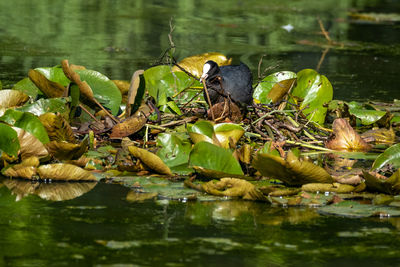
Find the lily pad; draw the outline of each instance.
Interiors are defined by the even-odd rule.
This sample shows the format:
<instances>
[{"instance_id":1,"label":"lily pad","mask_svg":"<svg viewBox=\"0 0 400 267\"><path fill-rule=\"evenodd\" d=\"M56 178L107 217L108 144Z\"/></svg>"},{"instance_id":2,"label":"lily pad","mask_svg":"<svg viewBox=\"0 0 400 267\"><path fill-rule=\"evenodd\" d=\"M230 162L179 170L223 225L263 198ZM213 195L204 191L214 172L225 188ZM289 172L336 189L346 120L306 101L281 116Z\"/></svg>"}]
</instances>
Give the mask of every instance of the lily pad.
<instances>
[{"instance_id":1,"label":"lily pad","mask_svg":"<svg viewBox=\"0 0 400 267\"><path fill-rule=\"evenodd\" d=\"M65 116L69 114L69 108L67 104L69 100L67 99L69 98L53 98L45 99L43 98L38 100L31 104L25 105L21 107L17 108L17 110L27 112L29 112L37 116L39 116L43 114L48 112L53 113L59 113Z\"/></svg>"},{"instance_id":2,"label":"lily pad","mask_svg":"<svg viewBox=\"0 0 400 267\"><path fill-rule=\"evenodd\" d=\"M348 102L349 109L349 113L360 119L362 124L367 125L368 125L372 124L376 122L386 115L387 112L373 109L368 109L364 108L362 104L361 104L357 102L353 101L349 103Z\"/></svg>"},{"instance_id":3,"label":"lily pad","mask_svg":"<svg viewBox=\"0 0 400 267\"><path fill-rule=\"evenodd\" d=\"M36 99L36 98L39 93L41 94L41 92L37 86L36 86L28 77L21 80L14 85L12 89L20 91L31 97L32 99Z\"/></svg>"},{"instance_id":4,"label":"lily pad","mask_svg":"<svg viewBox=\"0 0 400 267\"><path fill-rule=\"evenodd\" d=\"M387 164L391 164L396 168L400 168L400 143L393 145L385 150L384 152L377 157L372 166L372 170L381 168Z\"/></svg>"},{"instance_id":5,"label":"lily pad","mask_svg":"<svg viewBox=\"0 0 400 267\"><path fill-rule=\"evenodd\" d=\"M297 73L297 86L293 89L292 94L293 96L302 100L300 108L309 120L322 124L324 123L327 109L324 105L328 103L332 100L333 96L333 89L331 84L327 78L323 75L318 74L315 70L309 69L305 69Z\"/></svg>"},{"instance_id":6,"label":"lily pad","mask_svg":"<svg viewBox=\"0 0 400 267\"><path fill-rule=\"evenodd\" d=\"M282 72L277 72L269 75L262 80L255 89L253 93L253 97L257 100L264 104L268 104L272 102L271 98L267 96L273 88L282 81L295 78L297 77L296 73L288 71L280 71Z\"/></svg>"},{"instance_id":7,"label":"lily pad","mask_svg":"<svg viewBox=\"0 0 400 267\"><path fill-rule=\"evenodd\" d=\"M233 156L230 150L219 147L207 142L198 142L193 148L190 154L190 166L202 167L203 169L213 170L227 174L227 178L230 174L237 175L243 175L243 172L239 163Z\"/></svg>"},{"instance_id":8,"label":"lily pad","mask_svg":"<svg viewBox=\"0 0 400 267\"><path fill-rule=\"evenodd\" d=\"M194 170L188 167L189 156L192 146L191 142L181 134L175 133L176 134L163 133L159 133L157 139L157 145L161 147L157 152L157 154L171 170L172 172L180 174L186 174L190 173Z\"/></svg>"},{"instance_id":9,"label":"lily pad","mask_svg":"<svg viewBox=\"0 0 400 267\"><path fill-rule=\"evenodd\" d=\"M8 109L4 114L4 115L0 117L0 121L5 122L13 126L18 127L30 133L34 136L44 144L49 143L49 138L46 130L39 119L34 115L28 112L23 112L11 109Z\"/></svg>"},{"instance_id":10,"label":"lily pad","mask_svg":"<svg viewBox=\"0 0 400 267\"><path fill-rule=\"evenodd\" d=\"M278 179L289 185L301 185L309 183L333 183L332 177L321 167L307 161L301 160L294 155L290 150L287 155L286 159L269 154L264 154L258 153L255 157L252 164L262 175L271 178Z\"/></svg>"},{"instance_id":11,"label":"lily pad","mask_svg":"<svg viewBox=\"0 0 400 267\"><path fill-rule=\"evenodd\" d=\"M357 202L353 201L343 201L338 203L322 207L318 209L319 213L327 215L334 215L338 216L359 218L368 217L395 217L400 216L400 209L392 207L361 204Z\"/></svg>"},{"instance_id":12,"label":"lily pad","mask_svg":"<svg viewBox=\"0 0 400 267\"><path fill-rule=\"evenodd\" d=\"M17 132L11 127L5 124L1 123L0 124L0 137L1 135L0 142L0 152L4 152L9 155L13 156L17 156L20 148L20 145Z\"/></svg>"}]
</instances>

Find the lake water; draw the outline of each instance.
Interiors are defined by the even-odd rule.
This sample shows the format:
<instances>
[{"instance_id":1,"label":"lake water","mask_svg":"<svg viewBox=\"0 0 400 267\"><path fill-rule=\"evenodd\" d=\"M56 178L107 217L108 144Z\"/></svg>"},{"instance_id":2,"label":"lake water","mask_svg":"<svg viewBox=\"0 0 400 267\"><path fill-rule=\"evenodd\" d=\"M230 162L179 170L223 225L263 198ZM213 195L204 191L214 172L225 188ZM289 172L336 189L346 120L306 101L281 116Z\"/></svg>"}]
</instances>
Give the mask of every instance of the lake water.
<instances>
[{"instance_id":1,"label":"lake water","mask_svg":"<svg viewBox=\"0 0 400 267\"><path fill-rule=\"evenodd\" d=\"M92 0L38 1L17 0L0 2L0 80L6 88L26 76L30 68L57 65L63 59L101 72L113 79L129 79L135 70L152 66L169 46L170 19L175 28L172 35L176 48L175 56L178 60L191 55L213 51L220 52L249 65L257 78L259 59L265 54L261 70L267 69L266 74L282 70L298 71L305 68L317 68L327 42L321 34L317 18L321 18L333 41L344 44L342 48L330 48L320 66L319 72L327 76L334 86L334 99L353 100L378 100L389 101L400 98L398 70L400 66L400 29L398 21L377 23L350 19L349 13L392 13L391 20L400 9L400 1L324 0L235 1L187 0L165 1L144 0L132 1L115 0L99 1ZM162 200L131 203L125 200L129 187L100 183L85 194L74 199L56 202L44 200L36 195L29 195L18 201L4 182L0 187L0 266L119 266L123 265L162 266L202 265L213 266L229 265L234 266L358 266L399 265L400 223L395 218L355 219L320 215L311 208L288 208L272 207L267 204L241 201L189 202ZM320 46L305 45L303 40ZM293 27L290 32L282 26Z\"/></svg>"}]
</instances>

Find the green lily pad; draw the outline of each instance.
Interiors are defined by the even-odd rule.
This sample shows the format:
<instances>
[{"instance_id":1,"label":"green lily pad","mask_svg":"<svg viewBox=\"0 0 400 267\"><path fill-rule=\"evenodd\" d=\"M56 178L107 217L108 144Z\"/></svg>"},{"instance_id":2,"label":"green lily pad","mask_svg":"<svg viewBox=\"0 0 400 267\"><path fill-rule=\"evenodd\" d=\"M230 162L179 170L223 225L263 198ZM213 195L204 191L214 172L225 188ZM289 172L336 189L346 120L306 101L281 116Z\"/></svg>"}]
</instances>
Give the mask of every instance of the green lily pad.
<instances>
[{"instance_id":1,"label":"green lily pad","mask_svg":"<svg viewBox=\"0 0 400 267\"><path fill-rule=\"evenodd\" d=\"M18 135L16 131L6 124L0 123L0 137L1 135L0 142L0 152L4 152L8 154L8 155L17 156L18 152L20 148L20 144L18 139Z\"/></svg>"},{"instance_id":2,"label":"green lily pad","mask_svg":"<svg viewBox=\"0 0 400 267\"><path fill-rule=\"evenodd\" d=\"M297 86L293 89L292 94L295 97L302 99L300 108L309 120L322 124L324 123L327 110L327 108L323 106L328 103L332 100L333 96L333 89L331 84L328 79L324 76L319 74L314 70L310 69L305 69L297 73Z\"/></svg>"},{"instance_id":3,"label":"green lily pad","mask_svg":"<svg viewBox=\"0 0 400 267\"><path fill-rule=\"evenodd\" d=\"M361 104L357 102L353 101L349 103L348 102L349 109L349 113L354 116L360 119L362 124L364 125L368 125L372 124L376 122L384 116L385 116L386 112L386 111L375 110L365 109L362 104Z\"/></svg>"},{"instance_id":4,"label":"green lily pad","mask_svg":"<svg viewBox=\"0 0 400 267\"><path fill-rule=\"evenodd\" d=\"M70 81L65 75L60 65L53 67L48 67L36 68L35 70L39 72L44 75L47 79L53 82L60 84L65 87L69 85Z\"/></svg>"},{"instance_id":5,"label":"green lily pad","mask_svg":"<svg viewBox=\"0 0 400 267\"><path fill-rule=\"evenodd\" d=\"M68 115L69 113L69 108L67 104L69 100L69 98L52 98L46 99L42 98L34 102L34 103L17 108L17 110L25 112L29 112L37 116L50 112L51 113L59 113L63 115Z\"/></svg>"},{"instance_id":6,"label":"green lily pad","mask_svg":"<svg viewBox=\"0 0 400 267\"><path fill-rule=\"evenodd\" d=\"M365 217L389 217L400 216L400 209L392 207L380 206L361 204L357 202L353 201L343 201L338 203L322 207L317 210L320 214L341 216L348 217L360 218Z\"/></svg>"},{"instance_id":7,"label":"green lily pad","mask_svg":"<svg viewBox=\"0 0 400 267\"><path fill-rule=\"evenodd\" d=\"M81 69L74 71L79 74L82 82L85 81L88 83L92 90L95 98L105 107L109 109L113 115L117 115L121 104L122 98L121 93L117 86L106 76L94 70Z\"/></svg>"},{"instance_id":8,"label":"green lily pad","mask_svg":"<svg viewBox=\"0 0 400 267\"><path fill-rule=\"evenodd\" d=\"M15 90L21 91L27 95L34 99L36 99L36 98L38 94L42 94L38 87L28 78L24 78L15 84L12 89Z\"/></svg>"},{"instance_id":9,"label":"green lily pad","mask_svg":"<svg viewBox=\"0 0 400 267\"><path fill-rule=\"evenodd\" d=\"M171 170L172 172L180 174L188 174L194 171L188 167L189 157L192 145L186 136L186 139L182 134L178 134L160 133L157 138L157 145L161 147L157 152L157 154Z\"/></svg>"},{"instance_id":10,"label":"green lily pad","mask_svg":"<svg viewBox=\"0 0 400 267\"><path fill-rule=\"evenodd\" d=\"M222 148L207 142L198 142L193 148L190 154L190 166L194 167L194 166L203 168L209 170L213 170L219 172L227 173L227 177L229 177L229 174L236 175L243 175L243 172L239 163L233 156L231 151L227 149Z\"/></svg>"},{"instance_id":11,"label":"green lily pad","mask_svg":"<svg viewBox=\"0 0 400 267\"><path fill-rule=\"evenodd\" d=\"M278 82L289 79L296 78L296 73L289 71L280 71L282 72L277 72L269 75L262 80L255 89L253 93L253 98L259 101L264 104L268 104L271 103L271 99L268 98L268 94L275 85Z\"/></svg>"},{"instance_id":12,"label":"green lily pad","mask_svg":"<svg viewBox=\"0 0 400 267\"><path fill-rule=\"evenodd\" d=\"M34 136L44 144L49 143L49 138L46 130L38 118L34 115L28 112L23 112L11 109L8 109L2 117L0 117L0 120L16 127L18 127L30 133Z\"/></svg>"},{"instance_id":13,"label":"green lily pad","mask_svg":"<svg viewBox=\"0 0 400 267\"><path fill-rule=\"evenodd\" d=\"M387 164L391 164L396 168L400 168L400 143L393 145L385 150L384 152L377 157L372 166L372 170L381 168L385 165Z\"/></svg>"}]
</instances>

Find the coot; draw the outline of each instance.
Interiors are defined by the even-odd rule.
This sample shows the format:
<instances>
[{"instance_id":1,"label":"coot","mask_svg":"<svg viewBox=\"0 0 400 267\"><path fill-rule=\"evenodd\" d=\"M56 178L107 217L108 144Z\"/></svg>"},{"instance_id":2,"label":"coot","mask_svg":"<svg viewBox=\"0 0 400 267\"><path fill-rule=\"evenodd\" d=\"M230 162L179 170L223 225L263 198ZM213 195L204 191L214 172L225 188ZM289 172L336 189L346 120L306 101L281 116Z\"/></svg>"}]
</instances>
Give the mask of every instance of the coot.
<instances>
[{"instance_id":1,"label":"coot","mask_svg":"<svg viewBox=\"0 0 400 267\"><path fill-rule=\"evenodd\" d=\"M248 66L243 63L239 65L221 66L220 68L216 62L209 60L203 65L203 73L199 81L205 81L210 99L212 105L224 101L224 97L228 97L235 102L243 106L251 104L253 99L252 94L253 94L252 81L252 74ZM209 104L205 93L204 91L204 96L208 104Z\"/></svg>"}]
</instances>

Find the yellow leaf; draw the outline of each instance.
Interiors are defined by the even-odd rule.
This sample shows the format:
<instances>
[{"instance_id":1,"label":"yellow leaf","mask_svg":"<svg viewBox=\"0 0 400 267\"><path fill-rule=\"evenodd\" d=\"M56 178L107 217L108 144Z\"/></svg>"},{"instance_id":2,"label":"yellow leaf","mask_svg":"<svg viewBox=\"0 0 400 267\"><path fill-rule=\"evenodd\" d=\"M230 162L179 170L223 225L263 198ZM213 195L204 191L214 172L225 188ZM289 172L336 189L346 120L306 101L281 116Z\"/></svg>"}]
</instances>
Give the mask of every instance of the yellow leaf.
<instances>
[{"instance_id":1,"label":"yellow leaf","mask_svg":"<svg viewBox=\"0 0 400 267\"><path fill-rule=\"evenodd\" d=\"M59 163L43 165L38 168L38 173L41 179L63 180L68 181L97 181L96 177L88 171L76 166L71 164Z\"/></svg>"},{"instance_id":2,"label":"yellow leaf","mask_svg":"<svg viewBox=\"0 0 400 267\"><path fill-rule=\"evenodd\" d=\"M135 157L137 158L150 169L160 174L163 174L172 176L172 173L168 166L156 155L144 149L139 148L134 146L129 146L128 149L131 154Z\"/></svg>"},{"instance_id":3,"label":"yellow leaf","mask_svg":"<svg viewBox=\"0 0 400 267\"><path fill-rule=\"evenodd\" d=\"M49 80L42 74L39 71L31 69L28 74L28 75L30 79L47 97L52 98L59 97L63 96L64 93L66 88L62 85L56 82L51 81Z\"/></svg>"},{"instance_id":4,"label":"yellow leaf","mask_svg":"<svg viewBox=\"0 0 400 267\"><path fill-rule=\"evenodd\" d=\"M196 77L200 77L202 74L203 67L205 63L209 60L216 62L219 66L230 65L232 60L233 59L229 59L224 55L220 53L212 52L209 53L206 53L198 55L196 55L185 58L179 62L177 64ZM176 66L172 67L172 71L181 71L181 69Z\"/></svg>"}]
</instances>

